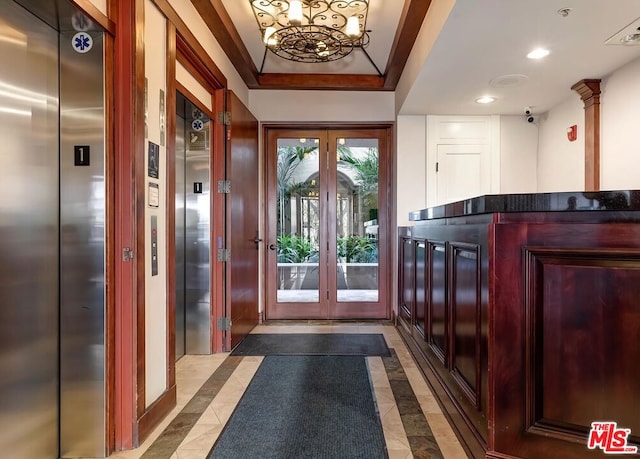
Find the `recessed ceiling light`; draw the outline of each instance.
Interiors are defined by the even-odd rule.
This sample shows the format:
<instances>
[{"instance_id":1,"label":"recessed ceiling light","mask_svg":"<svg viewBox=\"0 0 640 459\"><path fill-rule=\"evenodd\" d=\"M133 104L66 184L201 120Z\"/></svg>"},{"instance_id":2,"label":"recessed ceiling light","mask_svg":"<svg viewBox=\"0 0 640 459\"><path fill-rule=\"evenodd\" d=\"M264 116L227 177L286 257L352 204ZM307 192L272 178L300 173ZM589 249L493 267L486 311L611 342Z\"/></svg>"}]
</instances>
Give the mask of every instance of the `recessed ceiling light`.
<instances>
[{"instance_id":1,"label":"recessed ceiling light","mask_svg":"<svg viewBox=\"0 0 640 459\"><path fill-rule=\"evenodd\" d=\"M628 34L623 37L620 41L624 44L640 44L640 33L631 33L633 34Z\"/></svg>"},{"instance_id":2,"label":"recessed ceiling light","mask_svg":"<svg viewBox=\"0 0 640 459\"><path fill-rule=\"evenodd\" d=\"M494 97L488 96L484 96L475 100L477 103L482 104L488 104L494 102L496 99Z\"/></svg>"},{"instance_id":3,"label":"recessed ceiling light","mask_svg":"<svg viewBox=\"0 0 640 459\"><path fill-rule=\"evenodd\" d=\"M527 58L532 59L540 59L545 57L550 54L550 51L546 49L542 48L537 48L527 54Z\"/></svg>"}]
</instances>

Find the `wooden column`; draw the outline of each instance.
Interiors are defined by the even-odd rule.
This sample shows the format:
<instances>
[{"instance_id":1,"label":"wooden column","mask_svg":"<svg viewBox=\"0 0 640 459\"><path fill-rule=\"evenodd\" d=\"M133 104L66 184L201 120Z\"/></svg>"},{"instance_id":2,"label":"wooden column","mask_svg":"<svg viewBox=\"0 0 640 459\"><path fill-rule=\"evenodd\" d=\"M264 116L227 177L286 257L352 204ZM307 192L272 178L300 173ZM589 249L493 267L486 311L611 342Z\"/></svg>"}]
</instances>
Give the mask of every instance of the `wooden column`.
<instances>
[{"instance_id":1,"label":"wooden column","mask_svg":"<svg viewBox=\"0 0 640 459\"><path fill-rule=\"evenodd\" d=\"M601 79L584 79L572 85L571 89L577 92L580 96L584 104L585 114L585 191L599 191L600 187L600 85Z\"/></svg>"}]
</instances>

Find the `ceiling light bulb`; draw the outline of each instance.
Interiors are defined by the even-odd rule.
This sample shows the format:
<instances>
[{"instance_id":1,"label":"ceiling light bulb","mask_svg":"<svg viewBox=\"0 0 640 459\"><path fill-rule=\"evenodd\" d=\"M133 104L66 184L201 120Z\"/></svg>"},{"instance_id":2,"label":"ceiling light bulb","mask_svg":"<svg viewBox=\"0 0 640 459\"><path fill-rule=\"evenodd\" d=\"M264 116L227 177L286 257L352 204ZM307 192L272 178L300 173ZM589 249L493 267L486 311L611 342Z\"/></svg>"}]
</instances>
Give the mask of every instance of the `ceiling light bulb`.
<instances>
[{"instance_id":1,"label":"ceiling light bulb","mask_svg":"<svg viewBox=\"0 0 640 459\"><path fill-rule=\"evenodd\" d=\"M360 36L360 25L359 20L357 16L350 16L347 21L345 33L350 37L354 38Z\"/></svg>"},{"instance_id":2,"label":"ceiling light bulb","mask_svg":"<svg viewBox=\"0 0 640 459\"><path fill-rule=\"evenodd\" d=\"M484 96L475 100L477 103L482 104L488 104L494 102L495 102L496 99L494 97L488 96Z\"/></svg>"},{"instance_id":3,"label":"ceiling light bulb","mask_svg":"<svg viewBox=\"0 0 640 459\"><path fill-rule=\"evenodd\" d=\"M532 59L540 59L545 57L550 54L550 51L546 49L542 48L537 48L527 54L527 58Z\"/></svg>"},{"instance_id":4,"label":"ceiling light bulb","mask_svg":"<svg viewBox=\"0 0 640 459\"><path fill-rule=\"evenodd\" d=\"M302 4L301 0L291 0L289 4L288 18L290 23L293 25L301 25L303 17Z\"/></svg>"},{"instance_id":5,"label":"ceiling light bulb","mask_svg":"<svg viewBox=\"0 0 640 459\"><path fill-rule=\"evenodd\" d=\"M273 45L277 44L277 38L272 36L274 35L276 31L275 27L271 26L270 26L265 29L263 39L265 44L269 45Z\"/></svg>"}]
</instances>

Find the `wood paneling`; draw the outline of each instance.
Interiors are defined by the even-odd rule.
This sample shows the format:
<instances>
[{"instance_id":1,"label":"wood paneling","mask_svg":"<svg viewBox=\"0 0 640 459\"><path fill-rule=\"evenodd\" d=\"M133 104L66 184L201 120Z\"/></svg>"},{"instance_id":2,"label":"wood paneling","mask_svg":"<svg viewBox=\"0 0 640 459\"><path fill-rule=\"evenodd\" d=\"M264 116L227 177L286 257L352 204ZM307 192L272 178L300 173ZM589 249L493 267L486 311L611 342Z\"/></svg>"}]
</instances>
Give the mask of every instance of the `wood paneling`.
<instances>
[{"instance_id":1,"label":"wood paneling","mask_svg":"<svg viewBox=\"0 0 640 459\"><path fill-rule=\"evenodd\" d=\"M447 357L449 336L448 329L447 281L447 271L446 244L442 242L429 241L428 248L430 263L429 269L430 271L430 290L428 293L429 299L428 303L429 307L429 339L432 348L435 354L447 368L450 365Z\"/></svg>"},{"instance_id":2,"label":"wood paneling","mask_svg":"<svg viewBox=\"0 0 640 459\"><path fill-rule=\"evenodd\" d=\"M593 213L593 220L601 223L554 223L551 214L543 224L511 223L494 225L492 271L490 286L492 292L491 319L493 330L490 337L491 369L492 436L489 449L514 457L581 458L599 454L586 448L587 426L601 415L616 421L622 426L638 429L637 412L640 396L635 388L639 375L631 362L640 355L637 338L640 327L640 311L635 300L640 294L640 224L623 222L634 217L628 214L617 223L613 213Z\"/></svg>"},{"instance_id":3,"label":"wood paneling","mask_svg":"<svg viewBox=\"0 0 640 459\"><path fill-rule=\"evenodd\" d=\"M452 375L471 402L476 408L480 410L481 366L481 339L480 284L479 245L449 242L450 298L451 362Z\"/></svg>"},{"instance_id":4,"label":"wood paneling","mask_svg":"<svg viewBox=\"0 0 640 459\"><path fill-rule=\"evenodd\" d=\"M410 237L402 237L400 240L400 252L401 280L399 288L400 293L399 316L405 323L408 329L410 329L413 316L414 302L414 267L415 263L414 258L414 248Z\"/></svg>"},{"instance_id":5,"label":"wood paneling","mask_svg":"<svg viewBox=\"0 0 640 459\"><path fill-rule=\"evenodd\" d=\"M415 331L424 339L426 335L427 321L426 315L427 311L427 247L425 239L418 239L414 241L415 264L414 283L414 291L413 289L415 315L413 325Z\"/></svg>"},{"instance_id":6,"label":"wood paneling","mask_svg":"<svg viewBox=\"0 0 640 459\"><path fill-rule=\"evenodd\" d=\"M527 248L525 288L528 294L526 306L529 341L527 351L527 394L529 426L535 426L541 435L556 435L560 431L566 434L584 436L590 428L591 421L612 420L636 433L634 440L640 440L640 418L634 400L640 399L632 381L640 381L640 348L637 344L637 338L640 334L640 305L633 291L640 283L640 251L601 250L595 249Z\"/></svg>"}]
</instances>

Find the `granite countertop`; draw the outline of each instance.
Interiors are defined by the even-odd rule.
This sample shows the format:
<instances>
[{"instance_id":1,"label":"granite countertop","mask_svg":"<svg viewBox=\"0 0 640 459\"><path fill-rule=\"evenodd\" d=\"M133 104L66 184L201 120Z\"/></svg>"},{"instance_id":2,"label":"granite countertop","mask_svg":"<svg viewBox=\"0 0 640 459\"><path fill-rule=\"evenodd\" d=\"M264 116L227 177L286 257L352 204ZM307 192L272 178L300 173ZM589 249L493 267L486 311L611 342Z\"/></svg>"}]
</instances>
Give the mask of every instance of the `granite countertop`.
<instances>
[{"instance_id":1,"label":"granite countertop","mask_svg":"<svg viewBox=\"0 0 640 459\"><path fill-rule=\"evenodd\" d=\"M447 204L410 212L409 220L414 221L492 213L515 212L550 212L583 211L620 211L627 210L640 211L640 190L620 190L616 191L540 193L520 194L486 195Z\"/></svg>"}]
</instances>

